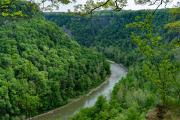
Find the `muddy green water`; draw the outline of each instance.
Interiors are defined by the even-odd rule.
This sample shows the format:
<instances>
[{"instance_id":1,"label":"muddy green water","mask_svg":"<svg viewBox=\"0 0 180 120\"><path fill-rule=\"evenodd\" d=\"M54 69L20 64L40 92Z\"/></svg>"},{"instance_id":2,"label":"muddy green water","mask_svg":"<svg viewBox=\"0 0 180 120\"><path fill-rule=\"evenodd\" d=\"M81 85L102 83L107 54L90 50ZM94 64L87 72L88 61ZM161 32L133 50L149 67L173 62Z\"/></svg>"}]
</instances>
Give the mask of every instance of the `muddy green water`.
<instances>
[{"instance_id":1,"label":"muddy green water","mask_svg":"<svg viewBox=\"0 0 180 120\"><path fill-rule=\"evenodd\" d=\"M126 68L120 65L115 63L111 63L110 70L111 68L111 74L107 81L106 81L100 85L100 86L93 90L88 94L83 96L78 99L73 101L70 103L66 105L56 109L40 115L36 116L30 119L33 120L67 120L68 118L69 117L76 113L81 109L85 107L90 107L94 105L98 97L98 96L102 95L106 96L107 99L110 99L111 91L112 93L113 88L118 81L122 79L121 78L125 76L127 72Z\"/></svg>"}]
</instances>

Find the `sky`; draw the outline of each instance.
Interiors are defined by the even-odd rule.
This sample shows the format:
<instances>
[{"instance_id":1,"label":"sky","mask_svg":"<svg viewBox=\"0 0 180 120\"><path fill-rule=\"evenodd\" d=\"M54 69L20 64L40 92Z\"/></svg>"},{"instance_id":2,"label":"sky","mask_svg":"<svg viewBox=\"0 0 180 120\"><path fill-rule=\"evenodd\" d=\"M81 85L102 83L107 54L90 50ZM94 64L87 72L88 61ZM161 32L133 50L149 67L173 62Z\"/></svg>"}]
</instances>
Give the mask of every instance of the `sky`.
<instances>
[{"instance_id":1,"label":"sky","mask_svg":"<svg viewBox=\"0 0 180 120\"><path fill-rule=\"evenodd\" d=\"M128 5L124 8L122 9L127 10L133 10L148 9L156 9L157 5L158 4L150 6L148 5L136 5L134 2L134 0L128 0ZM87 0L76 0L76 1L75 3L71 3L67 5L59 5L59 9L58 10L54 10L54 12L67 12L69 10L73 11L74 10L74 6L80 4L85 4ZM169 0L172 2L167 4L169 5L166 6L166 8L170 8L173 7L178 3L180 3L180 0ZM164 4L159 7L160 8L165 8L165 5ZM47 2L46 4L48 4Z\"/></svg>"}]
</instances>

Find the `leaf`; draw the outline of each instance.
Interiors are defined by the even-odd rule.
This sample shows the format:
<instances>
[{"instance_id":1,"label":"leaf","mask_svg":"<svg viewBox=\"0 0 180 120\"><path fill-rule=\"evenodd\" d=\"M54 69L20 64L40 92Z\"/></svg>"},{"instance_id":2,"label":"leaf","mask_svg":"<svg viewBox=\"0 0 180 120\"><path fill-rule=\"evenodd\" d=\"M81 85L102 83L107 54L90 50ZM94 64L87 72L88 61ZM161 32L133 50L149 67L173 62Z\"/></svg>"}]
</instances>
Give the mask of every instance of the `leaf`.
<instances>
[{"instance_id":1,"label":"leaf","mask_svg":"<svg viewBox=\"0 0 180 120\"><path fill-rule=\"evenodd\" d=\"M19 16L24 16L22 12L23 11L18 11L16 12L12 15Z\"/></svg>"},{"instance_id":2,"label":"leaf","mask_svg":"<svg viewBox=\"0 0 180 120\"><path fill-rule=\"evenodd\" d=\"M6 17L10 15L9 14L5 12L2 12L2 16Z\"/></svg>"}]
</instances>

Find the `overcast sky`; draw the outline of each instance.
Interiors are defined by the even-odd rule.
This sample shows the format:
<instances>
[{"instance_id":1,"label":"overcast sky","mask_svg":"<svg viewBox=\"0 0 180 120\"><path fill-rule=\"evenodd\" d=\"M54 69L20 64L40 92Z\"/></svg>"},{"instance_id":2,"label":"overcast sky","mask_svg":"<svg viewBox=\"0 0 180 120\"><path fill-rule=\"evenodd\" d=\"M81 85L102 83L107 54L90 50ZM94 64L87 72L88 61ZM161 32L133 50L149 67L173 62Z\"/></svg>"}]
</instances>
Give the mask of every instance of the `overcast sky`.
<instances>
[{"instance_id":1,"label":"overcast sky","mask_svg":"<svg viewBox=\"0 0 180 120\"><path fill-rule=\"evenodd\" d=\"M128 5L124 8L122 9L127 10L133 10L148 9L154 9L158 6L156 5L151 5L153 6L145 5L136 5L134 2L134 0L128 0ZM81 4L87 3L85 2L88 0L76 0L76 3L71 3L67 5L60 5L58 10L53 10L56 12L67 12L68 10L68 9L72 11L73 11L74 7L74 5ZM169 0L172 2L170 3L166 6L166 8L170 8L175 6L177 3L178 2L180 2L180 0ZM161 5L160 8L164 8L165 6L166 5Z\"/></svg>"}]
</instances>

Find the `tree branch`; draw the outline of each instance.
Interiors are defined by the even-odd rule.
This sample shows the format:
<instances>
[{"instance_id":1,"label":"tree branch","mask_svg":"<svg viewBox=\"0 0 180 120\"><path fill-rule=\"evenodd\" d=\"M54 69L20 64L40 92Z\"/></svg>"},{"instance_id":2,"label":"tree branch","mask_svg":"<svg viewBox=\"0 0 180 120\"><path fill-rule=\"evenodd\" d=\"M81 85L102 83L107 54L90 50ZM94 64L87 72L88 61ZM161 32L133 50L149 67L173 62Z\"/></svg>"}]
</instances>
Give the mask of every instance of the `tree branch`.
<instances>
[{"instance_id":1,"label":"tree branch","mask_svg":"<svg viewBox=\"0 0 180 120\"><path fill-rule=\"evenodd\" d=\"M123 9L118 6L118 1L116 0L115 1L115 8L116 6L115 10L120 10Z\"/></svg>"},{"instance_id":2,"label":"tree branch","mask_svg":"<svg viewBox=\"0 0 180 120\"><path fill-rule=\"evenodd\" d=\"M92 9L91 9L89 13L93 14L92 13L93 11L97 9L106 5L110 0L106 0L105 2L100 5L97 6Z\"/></svg>"},{"instance_id":3,"label":"tree branch","mask_svg":"<svg viewBox=\"0 0 180 120\"><path fill-rule=\"evenodd\" d=\"M161 0L160 3L156 8L153 13L153 16L155 14L158 9L163 3L165 1ZM159 0L156 0L154 4L158 1Z\"/></svg>"}]
</instances>

